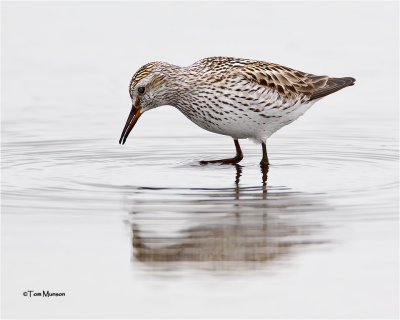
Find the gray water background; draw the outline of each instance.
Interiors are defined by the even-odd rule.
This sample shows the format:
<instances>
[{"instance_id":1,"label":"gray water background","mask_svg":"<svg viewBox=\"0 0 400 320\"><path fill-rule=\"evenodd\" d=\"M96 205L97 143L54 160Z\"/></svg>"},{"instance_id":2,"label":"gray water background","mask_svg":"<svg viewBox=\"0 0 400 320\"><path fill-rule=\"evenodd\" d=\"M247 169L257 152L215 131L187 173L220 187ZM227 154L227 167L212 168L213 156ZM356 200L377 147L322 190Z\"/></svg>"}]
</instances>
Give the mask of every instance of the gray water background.
<instances>
[{"instance_id":1,"label":"gray water background","mask_svg":"<svg viewBox=\"0 0 400 320\"><path fill-rule=\"evenodd\" d=\"M2 2L2 279L2 313L4 317L45 318L74 317L290 317L294 318L345 317L398 317L398 5L394 2L333 2L139 3L116 2L24 3ZM163 107L143 115L124 147L117 142L130 108L128 85L131 75L146 62L160 60L182 65L213 55L237 56L276 62L311 73L356 77L356 85L321 100L296 122L280 130L268 141L271 166L267 174L260 171L261 148L249 141L241 142L245 157L239 166L198 165L199 160L231 156L235 150L231 139L201 130L172 107ZM65 292L67 296L56 298L28 298L21 295L25 290Z\"/></svg>"}]
</instances>

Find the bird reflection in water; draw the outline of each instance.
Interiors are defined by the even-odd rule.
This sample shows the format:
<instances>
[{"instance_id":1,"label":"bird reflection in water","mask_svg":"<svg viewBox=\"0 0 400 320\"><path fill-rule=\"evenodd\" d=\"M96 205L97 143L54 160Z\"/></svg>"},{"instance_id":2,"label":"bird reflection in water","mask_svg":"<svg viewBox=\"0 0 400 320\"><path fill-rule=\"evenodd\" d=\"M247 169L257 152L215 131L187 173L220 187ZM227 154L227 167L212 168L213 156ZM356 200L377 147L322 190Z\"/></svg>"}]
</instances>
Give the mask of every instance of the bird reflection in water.
<instances>
[{"instance_id":1,"label":"bird reflection in water","mask_svg":"<svg viewBox=\"0 0 400 320\"><path fill-rule=\"evenodd\" d=\"M322 243L311 238L315 224L300 222L294 213L313 210L314 203L308 198L283 188L267 190L268 167L261 167L262 184L258 187L239 187L240 179L244 168L236 163L235 187L223 189L160 189L144 188L135 192L136 200L131 198L131 217L133 262L140 261L148 267L175 270L179 267L191 267L210 270L224 270L253 269L262 267L273 262L288 260L295 248L300 248L310 244ZM141 195L152 190L159 196L158 200L145 201Z\"/></svg>"}]
</instances>

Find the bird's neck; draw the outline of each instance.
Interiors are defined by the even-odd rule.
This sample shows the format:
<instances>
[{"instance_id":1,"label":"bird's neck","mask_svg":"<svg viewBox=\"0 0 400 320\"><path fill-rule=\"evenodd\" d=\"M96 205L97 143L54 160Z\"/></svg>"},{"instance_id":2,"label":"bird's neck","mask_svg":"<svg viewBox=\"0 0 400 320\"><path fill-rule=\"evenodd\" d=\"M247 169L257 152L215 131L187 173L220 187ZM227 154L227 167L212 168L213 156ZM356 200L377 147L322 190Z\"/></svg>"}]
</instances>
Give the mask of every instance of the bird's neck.
<instances>
[{"instance_id":1,"label":"bird's neck","mask_svg":"<svg viewBox=\"0 0 400 320\"><path fill-rule=\"evenodd\" d=\"M165 104L173 106L182 111L183 111L191 106L191 102L193 99L193 93L198 85L196 77L190 69L191 68L170 65L168 69L164 70L165 80L166 95L165 96Z\"/></svg>"}]
</instances>

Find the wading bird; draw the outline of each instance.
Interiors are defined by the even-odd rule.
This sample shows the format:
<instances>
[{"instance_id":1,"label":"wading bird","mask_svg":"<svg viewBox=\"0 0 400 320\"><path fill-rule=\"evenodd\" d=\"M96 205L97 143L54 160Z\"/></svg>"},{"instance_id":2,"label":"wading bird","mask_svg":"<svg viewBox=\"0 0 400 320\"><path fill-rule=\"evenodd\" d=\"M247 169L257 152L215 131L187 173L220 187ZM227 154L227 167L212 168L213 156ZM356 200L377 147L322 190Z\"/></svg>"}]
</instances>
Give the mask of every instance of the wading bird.
<instances>
[{"instance_id":1,"label":"wading bird","mask_svg":"<svg viewBox=\"0 0 400 320\"><path fill-rule=\"evenodd\" d=\"M129 91L132 102L132 108L121 135L119 142L124 144L129 134L141 115L147 111L163 105L170 105L175 107L194 123L206 130L232 137L236 148L236 156L228 159L201 161L202 164L213 163L232 164L240 162L243 156L238 140L248 138L261 144L263 154L261 162L262 166L269 166L266 145L266 140L275 132L284 126L292 122L302 115L318 100L341 89L354 84L355 79L350 77L334 78L326 76L319 76L299 71L276 64L253 60L227 57L209 57L201 60L187 67L182 67L163 62L151 62L141 67L133 76L130 82Z\"/></svg>"}]
</instances>

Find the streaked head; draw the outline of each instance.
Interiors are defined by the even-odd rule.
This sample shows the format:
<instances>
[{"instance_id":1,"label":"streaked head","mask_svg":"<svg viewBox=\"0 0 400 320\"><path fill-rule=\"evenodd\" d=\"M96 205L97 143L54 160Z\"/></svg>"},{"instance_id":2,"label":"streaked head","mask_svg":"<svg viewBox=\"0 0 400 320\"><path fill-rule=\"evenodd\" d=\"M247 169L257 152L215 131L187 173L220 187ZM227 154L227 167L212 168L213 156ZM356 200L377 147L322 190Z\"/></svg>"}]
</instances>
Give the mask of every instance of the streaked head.
<instances>
[{"instance_id":1,"label":"streaked head","mask_svg":"<svg viewBox=\"0 0 400 320\"><path fill-rule=\"evenodd\" d=\"M129 88L129 92L132 102L132 108L120 138L119 143L124 144L127 138L140 116L145 112L149 110L168 103L168 95L167 80L168 69L173 66L166 63L160 62L152 62L141 67L133 76L130 82Z\"/></svg>"}]
</instances>

